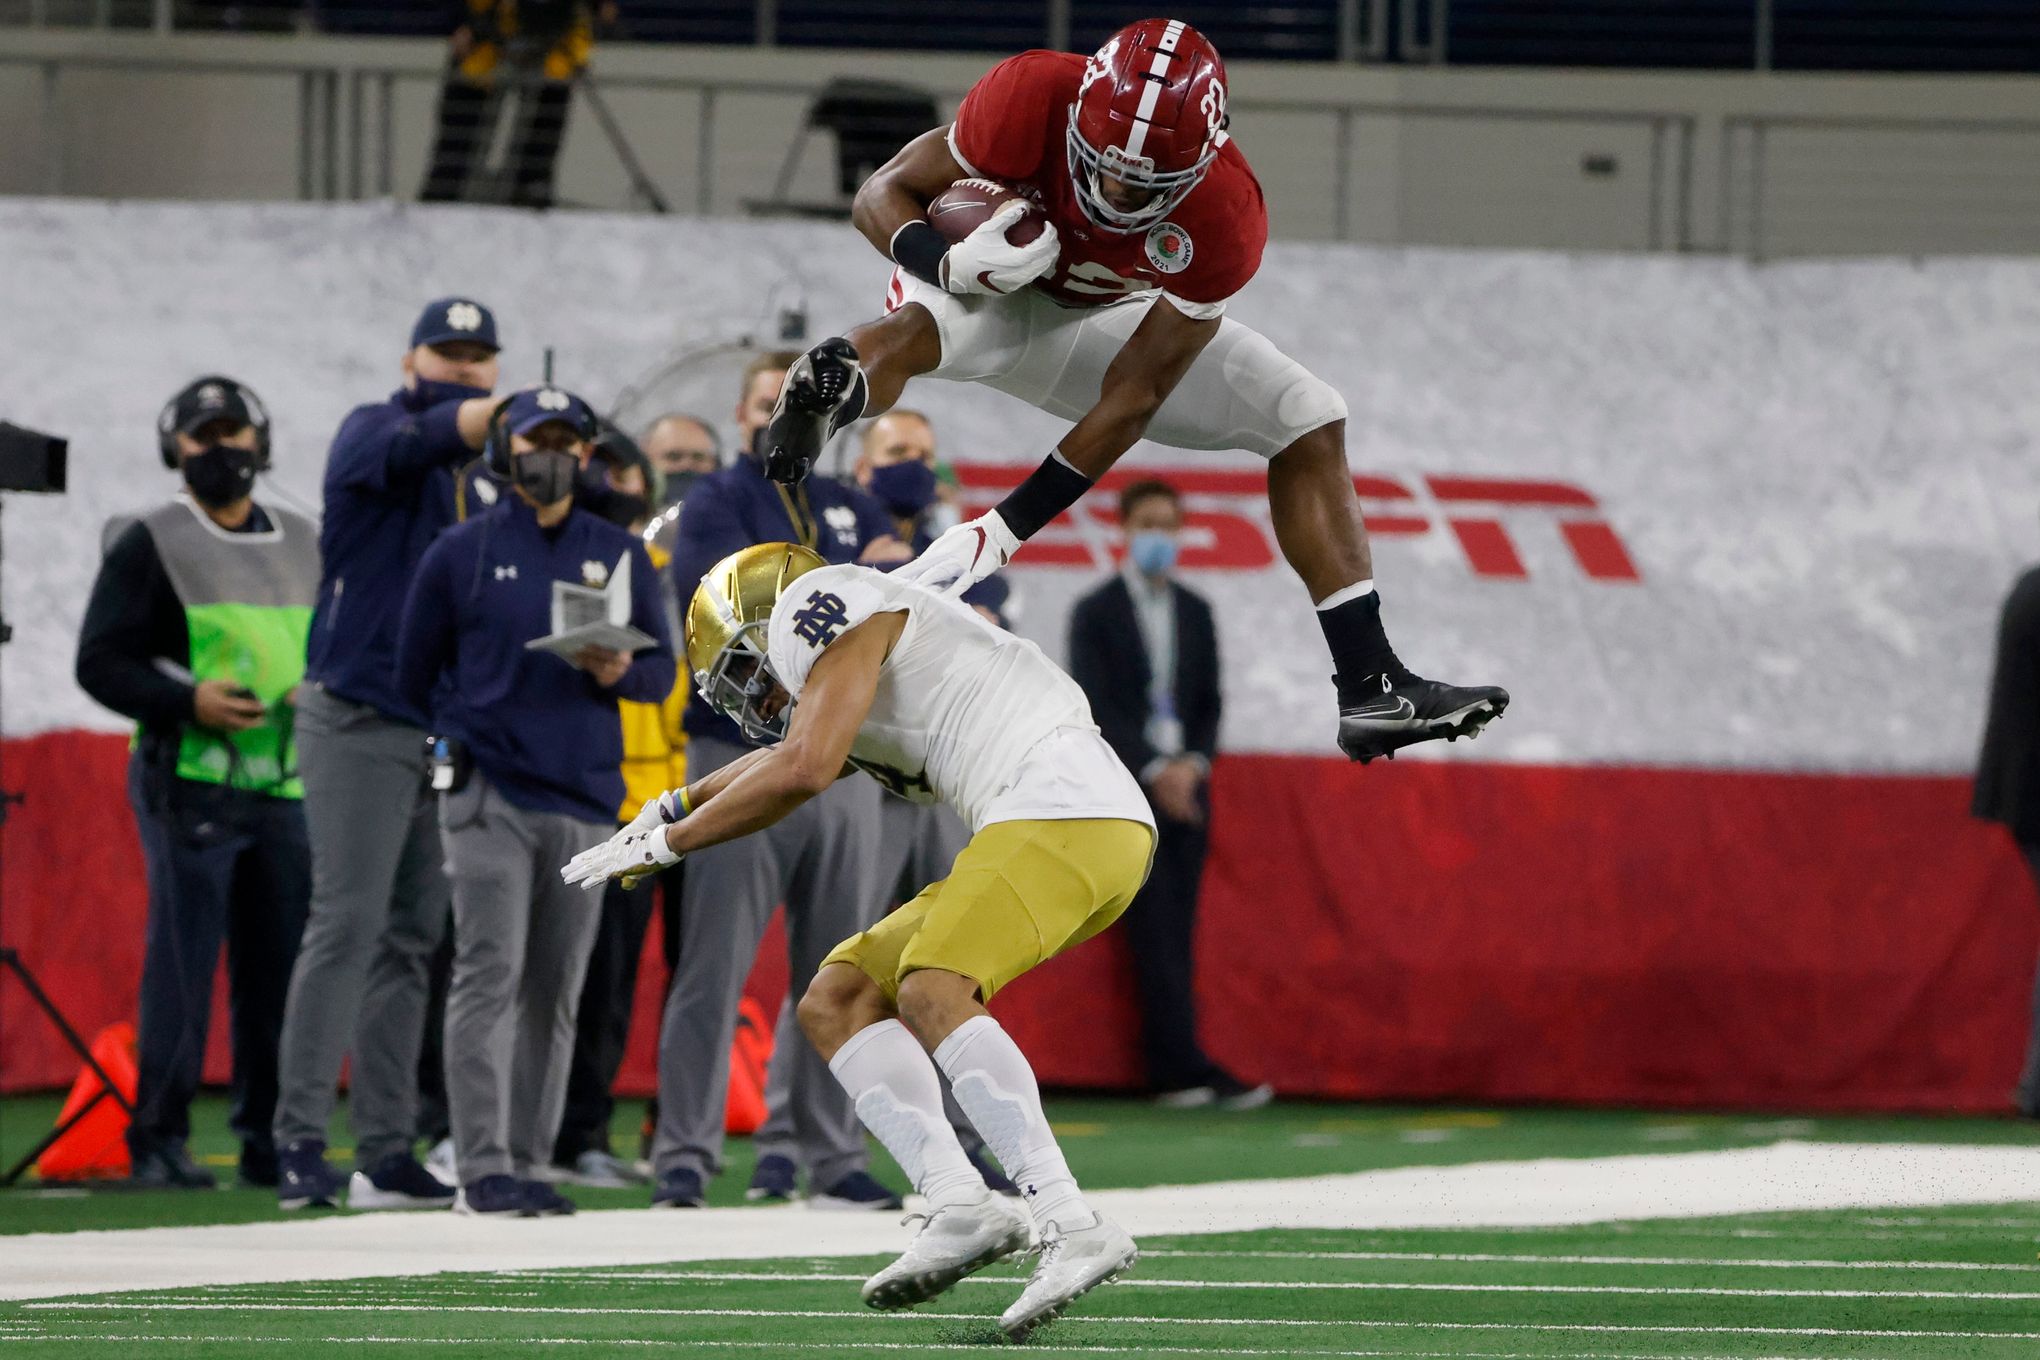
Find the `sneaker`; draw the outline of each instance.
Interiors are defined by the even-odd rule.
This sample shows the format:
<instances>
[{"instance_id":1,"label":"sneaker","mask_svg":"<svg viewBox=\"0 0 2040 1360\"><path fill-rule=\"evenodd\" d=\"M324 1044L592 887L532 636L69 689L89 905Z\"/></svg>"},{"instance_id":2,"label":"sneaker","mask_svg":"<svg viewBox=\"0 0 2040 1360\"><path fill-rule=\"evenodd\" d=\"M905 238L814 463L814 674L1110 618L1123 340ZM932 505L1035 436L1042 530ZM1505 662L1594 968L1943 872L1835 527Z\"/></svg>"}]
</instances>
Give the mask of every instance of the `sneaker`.
<instances>
[{"instance_id":1,"label":"sneaker","mask_svg":"<svg viewBox=\"0 0 2040 1360\"><path fill-rule=\"evenodd\" d=\"M779 400L764 435L763 462L768 479L792 487L805 479L829 437L834 433L837 414L847 405L863 408L865 381L856 350L845 338L831 337L800 356L788 370Z\"/></svg>"},{"instance_id":2,"label":"sneaker","mask_svg":"<svg viewBox=\"0 0 2040 1360\"><path fill-rule=\"evenodd\" d=\"M527 1212L526 1183L506 1174L496 1174L483 1177L460 1188L454 1202L454 1211L460 1214L506 1216L524 1216Z\"/></svg>"},{"instance_id":3,"label":"sneaker","mask_svg":"<svg viewBox=\"0 0 2040 1360\"><path fill-rule=\"evenodd\" d=\"M214 1173L194 1162L183 1142L152 1143L138 1152L131 1149L131 1174L127 1183L131 1188L144 1189L210 1190L218 1188Z\"/></svg>"},{"instance_id":4,"label":"sneaker","mask_svg":"<svg viewBox=\"0 0 2040 1360\"><path fill-rule=\"evenodd\" d=\"M284 1210L337 1207L346 1180L325 1161L325 1144L318 1140L303 1140L287 1144L279 1150L277 1190L279 1207Z\"/></svg>"},{"instance_id":5,"label":"sneaker","mask_svg":"<svg viewBox=\"0 0 2040 1360\"><path fill-rule=\"evenodd\" d=\"M1213 1103L1217 1108L1228 1111L1248 1111L1264 1107L1272 1101L1275 1093L1271 1084L1263 1083L1251 1086L1230 1075L1223 1075L1213 1084Z\"/></svg>"},{"instance_id":6,"label":"sneaker","mask_svg":"<svg viewBox=\"0 0 2040 1360\"><path fill-rule=\"evenodd\" d=\"M1123 1229L1096 1214L1088 1226L1067 1230L1052 1222L1043 1238L1039 1261L1021 1297L1000 1317L999 1328L1012 1341L1021 1341L1033 1331L1060 1316L1072 1301L1130 1269L1139 1256L1135 1242Z\"/></svg>"},{"instance_id":7,"label":"sneaker","mask_svg":"<svg viewBox=\"0 0 2040 1360\"><path fill-rule=\"evenodd\" d=\"M443 1209L453 1205L455 1190L443 1184L407 1152L400 1151L384 1156L368 1169L354 1172L349 1183L347 1203L351 1210L370 1210Z\"/></svg>"},{"instance_id":8,"label":"sneaker","mask_svg":"<svg viewBox=\"0 0 2040 1360\"><path fill-rule=\"evenodd\" d=\"M1025 1249L1030 1239L1027 1211L995 1195L987 1194L977 1203L941 1206L908 1215L903 1222L922 1225L907 1250L866 1282L861 1291L866 1306L881 1310L908 1308L930 1300L974 1272Z\"/></svg>"},{"instance_id":9,"label":"sneaker","mask_svg":"<svg viewBox=\"0 0 2040 1360\"><path fill-rule=\"evenodd\" d=\"M1164 1090L1156 1094L1153 1099L1155 1106L1168 1109L1192 1109L1210 1106L1217 1098L1218 1092L1214 1085L1201 1085Z\"/></svg>"},{"instance_id":10,"label":"sneaker","mask_svg":"<svg viewBox=\"0 0 2040 1360\"><path fill-rule=\"evenodd\" d=\"M449 1188L456 1187L460 1184L454 1147L451 1137L446 1137L434 1144L425 1161L425 1169L436 1179Z\"/></svg>"},{"instance_id":11,"label":"sneaker","mask_svg":"<svg viewBox=\"0 0 2040 1360\"><path fill-rule=\"evenodd\" d=\"M1498 687L1456 687L1410 675L1396 681L1386 671L1363 682L1368 692L1350 703L1342 695L1337 743L1349 758L1365 764L1378 756L1390 756L1403 747L1441 737L1456 741L1460 736L1473 737L1489 722L1501 716L1509 703L1509 693Z\"/></svg>"},{"instance_id":12,"label":"sneaker","mask_svg":"<svg viewBox=\"0 0 2040 1360\"><path fill-rule=\"evenodd\" d=\"M966 1157L978 1172L986 1187L996 1194L1019 1198L1020 1192L1016 1184L1000 1170L996 1164L988 1157L981 1144L974 1147L966 1146Z\"/></svg>"},{"instance_id":13,"label":"sneaker","mask_svg":"<svg viewBox=\"0 0 2040 1360\"><path fill-rule=\"evenodd\" d=\"M567 1216L575 1213L577 1207L574 1202L558 1192L551 1184L540 1180L524 1180L517 1183L521 1189L523 1202L522 1216L530 1217Z\"/></svg>"},{"instance_id":14,"label":"sneaker","mask_svg":"<svg viewBox=\"0 0 2040 1360\"><path fill-rule=\"evenodd\" d=\"M242 1188L275 1189L279 1179L277 1154L272 1142L244 1142L237 1166L236 1186Z\"/></svg>"},{"instance_id":15,"label":"sneaker","mask_svg":"<svg viewBox=\"0 0 2040 1360\"><path fill-rule=\"evenodd\" d=\"M646 1178L640 1175L634 1166L606 1151L591 1149L580 1154L571 1168L560 1169L559 1181L588 1188L609 1189L623 1189L643 1184Z\"/></svg>"},{"instance_id":16,"label":"sneaker","mask_svg":"<svg viewBox=\"0 0 2040 1360\"><path fill-rule=\"evenodd\" d=\"M903 1208L902 1198L864 1171L854 1171L840 1178L820 1194L810 1195L809 1204L811 1208L835 1210L897 1211Z\"/></svg>"},{"instance_id":17,"label":"sneaker","mask_svg":"<svg viewBox=\"0 0 2040 1360\"><path fill-rule=\"evenodd\" d=\"M746 1192L746 1199L753 1202L781 1204L791 1202L797 1194L797 1169L791 1158L777 1154L769 1154L759 1159Z\"/></svg>"},{"instance_id":18,"label":"sneaker","mask_svg":"<svg viewBox=\"0 0 2040 1360\"><path fill-rule=\"evenodd\" d=\"M659 1175L652 1199L652 1207L683 1208L701 1208L705 1202L703 1183L700 1174L689 1169L677 1168Z\"/></svg>"}]
</instances>

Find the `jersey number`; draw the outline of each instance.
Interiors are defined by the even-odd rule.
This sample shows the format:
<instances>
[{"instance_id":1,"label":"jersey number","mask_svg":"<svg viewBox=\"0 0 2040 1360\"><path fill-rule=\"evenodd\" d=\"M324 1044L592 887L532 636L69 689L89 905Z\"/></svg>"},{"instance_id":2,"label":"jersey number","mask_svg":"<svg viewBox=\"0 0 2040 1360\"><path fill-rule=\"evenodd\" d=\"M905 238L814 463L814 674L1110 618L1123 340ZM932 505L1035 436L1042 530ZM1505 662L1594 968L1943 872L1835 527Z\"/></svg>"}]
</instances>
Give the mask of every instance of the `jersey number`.
<instances>
[{"instance_id":1,"label":"jersey number","mask_svg":"<svg viewBox=\"0 0 2040 1360\"><path fill-rule=\"evenodd\" d=\"M1071 292L1100 296L1122 295L1148 286L1136 280L1127 278L1096 261L1085 261L1066 270L1063 277L1062 286Z\"/></svg>"}]
</instances>

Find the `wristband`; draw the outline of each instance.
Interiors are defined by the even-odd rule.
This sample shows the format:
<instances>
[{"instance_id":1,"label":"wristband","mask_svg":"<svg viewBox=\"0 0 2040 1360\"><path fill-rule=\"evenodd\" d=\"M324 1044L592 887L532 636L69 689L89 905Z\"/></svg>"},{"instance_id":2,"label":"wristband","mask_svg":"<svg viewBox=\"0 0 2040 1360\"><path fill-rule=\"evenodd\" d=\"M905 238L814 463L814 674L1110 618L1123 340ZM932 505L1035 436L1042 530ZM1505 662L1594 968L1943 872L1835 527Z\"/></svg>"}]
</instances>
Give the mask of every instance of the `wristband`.
<instances>
[{"instance_id":1,"label":"wristband","mask_svg":"<svg viewBox=\"0 0 2040 1360\"><path fill-rule=\"evenodd\" d=\"M890 255L901 268L938 288L943 288L942 263L949 246L932 225L924 220L914 220L906 223L895 233L890 242Z\"/></svg>"},{"instance_id":2,"label":"wristband","mask_svg":"<svg viewBox=\"0 0 2040 1360\"><path fill-rule=\"evenodd\" d=\"M690 815L693 810L693 805L688 795L687 786L683 784L677 791L677 802L682 818Z\"/></svg>"},{"instance_id":3,"label":"wristband","mask_svg":"<svg viewBox=\"0 0 2040 1360\"><path fill-rule=\"evenodd\" d=\"M1095 481L1073 467L1058 452L1051 455L995 508L999 516L1017 538L1025 541L1092 489Z\"/></svg>"}]
</instances>

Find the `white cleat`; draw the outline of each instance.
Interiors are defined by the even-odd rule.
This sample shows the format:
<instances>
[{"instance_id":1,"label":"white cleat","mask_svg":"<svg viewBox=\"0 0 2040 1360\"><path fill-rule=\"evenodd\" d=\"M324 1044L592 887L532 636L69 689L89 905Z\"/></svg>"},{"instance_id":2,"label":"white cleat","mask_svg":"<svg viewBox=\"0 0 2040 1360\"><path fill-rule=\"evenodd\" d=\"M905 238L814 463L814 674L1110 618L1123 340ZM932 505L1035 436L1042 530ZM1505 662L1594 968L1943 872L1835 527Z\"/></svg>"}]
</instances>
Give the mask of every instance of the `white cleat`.
<instances>
[{"instance_id":1,"label":"white cleat","mask_svg":"<svg viewBox=\"0 0 2040 1360\"><path fill-rule=\"evenodd\" d=\"M1006 1197L988 1194L979 1203L946 1205L907 1215L905 1222L920 1218L923 1224L910 1246L901 1256L869 1279L862 1288L862 1300L872 1309L889 1310L913 1307L939 1295L970 1274L1025 1249L1030 1239L1030 1224L1026 1211Z\"/></svg>"},{"instance_id":2,"label":"white cleat","mask_svg":"<svg viewBox=\"0 0 2040 1360\"><path fill-rule=\"evenodd\" d=\"M1039 1261L1021 1297L1000 1316L999 1328L1011 1341L1021 1341L1035 1330L1059 1317L1071 1302L1100 1285L1113 1280L1133 1266L1139 1256L1135 1241L1122 1229L1099 1215L1091 1225L1067 1231L1053 1223L1043 1239Z\"/></svg>"}]
</instances>

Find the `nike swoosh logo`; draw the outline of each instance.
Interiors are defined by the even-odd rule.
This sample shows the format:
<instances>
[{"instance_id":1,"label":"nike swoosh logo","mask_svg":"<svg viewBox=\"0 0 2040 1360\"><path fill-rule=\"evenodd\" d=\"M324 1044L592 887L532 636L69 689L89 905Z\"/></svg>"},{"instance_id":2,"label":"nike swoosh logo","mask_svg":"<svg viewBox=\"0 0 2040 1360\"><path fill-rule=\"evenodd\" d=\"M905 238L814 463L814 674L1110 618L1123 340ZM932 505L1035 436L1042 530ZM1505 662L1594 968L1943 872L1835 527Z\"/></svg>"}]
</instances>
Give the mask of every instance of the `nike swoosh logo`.
<instances>
[{"instance_id":1,"label":"nike swoosh logo","mask_svg":"<svg viewBox=\"0 0 2040 1360\"><path fill-rule=\"evenodd\" d=\"M1415 706L1405 697L1397 696L1391 706L1375 703L1342 710L1341 717L1368 720L1406 720L1416 718Z\"/></svg>"},{"instance_id":2,"label":"nike swoosh logo","mask_svg":"<svg viewBox=\"0 0 2040 1360\"><path fill-rule=\"evenodd\" d=\"M973 531L978 539L978 546L967 571L975 568L989 540L984 529L974 527Z\"/></svg>"}]
</instances>

